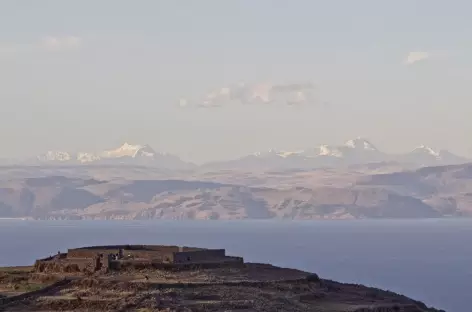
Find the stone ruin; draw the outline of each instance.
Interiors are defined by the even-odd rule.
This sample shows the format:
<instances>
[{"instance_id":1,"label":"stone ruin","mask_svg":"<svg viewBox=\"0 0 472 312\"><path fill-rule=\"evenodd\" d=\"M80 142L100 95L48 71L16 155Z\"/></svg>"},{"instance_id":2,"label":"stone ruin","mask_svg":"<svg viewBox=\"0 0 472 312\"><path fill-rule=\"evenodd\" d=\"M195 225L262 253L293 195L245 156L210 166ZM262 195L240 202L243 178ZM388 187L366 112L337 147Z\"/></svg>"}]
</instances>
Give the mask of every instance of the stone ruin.
<instances>
[{"instance_id":1,"label":"stone ruin","mask_svg":"<svg viewBox=\"0 0 472 312\"><path fill-rule=\"evenodd\" d=\"M82 273L86 274L103 273L128 269L144 269L148 268L161 269L179 269L192 268L197 266L201 267L228 266L236 266L244 264L243 258L237 257L227 256L225 249L210 249L190 247L150 245L114 245L112 246L98 246L70 249L65 253L58 252L58 254L44 259L37 260L34 267L35 273Z\"/></svg>"}]
</instances>

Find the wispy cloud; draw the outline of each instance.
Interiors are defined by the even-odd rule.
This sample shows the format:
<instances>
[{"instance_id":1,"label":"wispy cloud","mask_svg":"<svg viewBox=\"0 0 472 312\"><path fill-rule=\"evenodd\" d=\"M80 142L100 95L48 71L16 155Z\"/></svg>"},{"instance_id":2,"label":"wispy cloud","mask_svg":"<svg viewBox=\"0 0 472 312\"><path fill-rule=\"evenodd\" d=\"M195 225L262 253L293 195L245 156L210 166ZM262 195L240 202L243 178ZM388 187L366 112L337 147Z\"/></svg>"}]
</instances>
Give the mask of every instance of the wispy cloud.
<instances>
[{"instance_id":1,"label":"wispy cloud","mask_svg":"<svg viewBox=\"0 0 472 312\"><path fill-rule=\"evenodd\" d=\"M409 52L405 60L405 64L410 65L411 65L418 62L426 60L431 57L430 53L423 51L411 51L413 52Z\"/></svg>"},{"instance_id":2,"label":"wispy cloud","mask_svg":"<svg viewBox=\"0 0 472 312\"><path fill-rule=\"evenodd\" d=\"M20 53L32 53L42 51L59 51L72 50L81 47L83 41L81 37L69 35L67 36L46 36L33 41L34 42L0 42L0 55L8 55L12 56L16 55Z\"/></svg>"},{"instance_id":3,"label":"wispy cloud","mask_svg":"<svg viewBox=\"0 0 472 312\"><path fill-rule=\"evenodd\" d=\"M74 49L80 47L82 43L82 39L80 37L74 36L63 36L59 37L55 36L47 36L40 39L40 46L45 49L48 50L54 50L54 51L66 49Z\"/></svg>"},{"instance_id":4,"label":"wispy cloud","mask_svg":"<svg viewBox=\"0 0 472 312\"><path fill-rule=\"evenodd\" d=\"M315 103L315 86L311 83L281 84L261 83L250 84L242 83L213 90L194 100L183 98L179 99L179 106L183 107L194 106L207 108L218 107L234 104L246 105L269 104L294 105L301 105Z\"/></svg>"}]
</instances>

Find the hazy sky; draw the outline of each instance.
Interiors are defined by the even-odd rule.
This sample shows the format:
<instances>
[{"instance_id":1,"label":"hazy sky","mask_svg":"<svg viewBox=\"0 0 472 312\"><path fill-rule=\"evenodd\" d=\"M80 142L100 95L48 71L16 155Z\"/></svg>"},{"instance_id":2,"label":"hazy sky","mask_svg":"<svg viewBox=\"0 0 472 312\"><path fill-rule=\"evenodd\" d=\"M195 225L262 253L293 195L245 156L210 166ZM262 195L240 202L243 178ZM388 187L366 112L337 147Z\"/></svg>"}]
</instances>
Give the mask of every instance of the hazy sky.
<instances>
[{"instance_id":1,"label":"hazy sky","mask_svg":"<svg viewBox=\"0 0 472 312\"><path fill-rule=\"evenodd\" d=\"M472 2L467 0L327 1L306 0L170 1L85 1L6 1L0 3L0 157L21 157L49 150L91 151L113 147L124 142L149 144L157 150L171 152L189 160L202 161L237 157L247 153L272 148L286 149L312 147L322 143L337 143L362 135L387 152L405 152L420 144L449 149L459 154L472 156ZM258 85L314 84L315 101L294 106L272 103L236 103L209 108L179 105L181 99L197 101L204 95L241 82Z\"/></svg>"}]
</instances>

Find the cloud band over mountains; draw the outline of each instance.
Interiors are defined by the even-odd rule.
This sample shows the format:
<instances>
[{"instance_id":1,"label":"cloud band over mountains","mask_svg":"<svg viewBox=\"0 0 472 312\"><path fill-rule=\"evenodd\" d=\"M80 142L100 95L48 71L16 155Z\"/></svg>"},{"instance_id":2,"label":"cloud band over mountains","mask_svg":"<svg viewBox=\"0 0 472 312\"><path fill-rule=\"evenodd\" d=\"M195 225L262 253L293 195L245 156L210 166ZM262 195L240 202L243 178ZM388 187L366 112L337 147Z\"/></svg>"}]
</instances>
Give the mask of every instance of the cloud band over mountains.
<instances>
[{"instance_id":1,"label":"cloud band over mountains","mask_svg":"<svg viewBox=\"0 0 472 312\"><path fill-rule=\"evenodd\" d=\"M414 52L409 52L405 60L405 64L410 65L412 65L418 62L420 62L426 60L431 57L430 53L422 51L412 51Z\"/></svg>"},{"instance_id":2,"label":"cloud band over mountains","mask_svg":"<svg viewBox=\"0 0 472 312\"><path fill-rule=\"evenodd\" d=\"M245 83L241 83L227 87L222 87L212 91L196 99L181 98L178 104L182 107L188 107L188 106L209 108L220 107L230 105L248 105L273 104L286 105L304 105L316 102L315 92L315 88L314 84L310 83L282 84L260 83L249 84Z\"/></svg>"}]
</instances>

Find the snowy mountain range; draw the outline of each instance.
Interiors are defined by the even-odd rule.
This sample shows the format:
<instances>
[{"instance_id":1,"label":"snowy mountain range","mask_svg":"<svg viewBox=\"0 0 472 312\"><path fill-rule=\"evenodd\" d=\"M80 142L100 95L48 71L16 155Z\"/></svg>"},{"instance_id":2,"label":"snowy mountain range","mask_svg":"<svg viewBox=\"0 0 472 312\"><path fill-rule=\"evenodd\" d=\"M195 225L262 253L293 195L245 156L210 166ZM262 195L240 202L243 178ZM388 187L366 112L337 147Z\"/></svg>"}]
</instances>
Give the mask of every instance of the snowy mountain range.
<instances>
[{"instance_id":1,"label":"snowy mountain range","mask_svg":"<svg viewBox=\"0 0 472 312\"><path fill-rule=\"evenodd\" d=\"M387 154L379 150L370 142L366 139L359 137L348 141L341 145L323 145L313 148L295 151L285 151L272 149L264 152L258 152L238 159L204 164L199 168L209 170L230 169L253 170L311 169L316 168L346 166L371 163L392 162L411 165L418 167L427 166L457 164L469 162L471 160L456 155L446 150L435 150L427 146L422 145L405 154L397 155ZM86 152L73 153L62 151L49 151L36 157L27 163L55 165L120 164L151 166L166 169L197 169L196 165L183 161L179 157L167 153L157 152L148 145L134 145L126 143L120 147L96 153Z\"/></svg>"},{"instance_id":2,"label":"snowy mountain range","mask_svg":"<svg viewBox=\"0 0 472 312\"><path fill-rule=\"evenodd\" d=\"M455 155L449 151L441 150L438 151L424 145L419 146L408 153L399 155L390 155L378 150L373 144L364 138L358 137L358 138L350 140L339 146L323 145L310 149L295 151L283 151L272 149L265 152L259 152L234 160L209 164L205 166L216 168L227 168L264 169L302 169L343 166L381 162L394 162L408 164L418 166L427 166L457 164L469 162L469 159Z\"/></svg>"},{"instance_id":3,"label":"snowy mountain range","mask_svg":"<svg viewBox=\"0 0 472 312\"><path fill-rule=\"evenodd\" d=\"M36 157L35 162L39 163L60 164L125 164L148 165L170 169L188 169L193 168L194 165L183 161L177 156L166 153L158 153L148 145L132 145L125 142L123 145L115 149L107 150L97 153L84 152L72 153L61 151L49 151Z\"/></svg>"}]
</instances>

